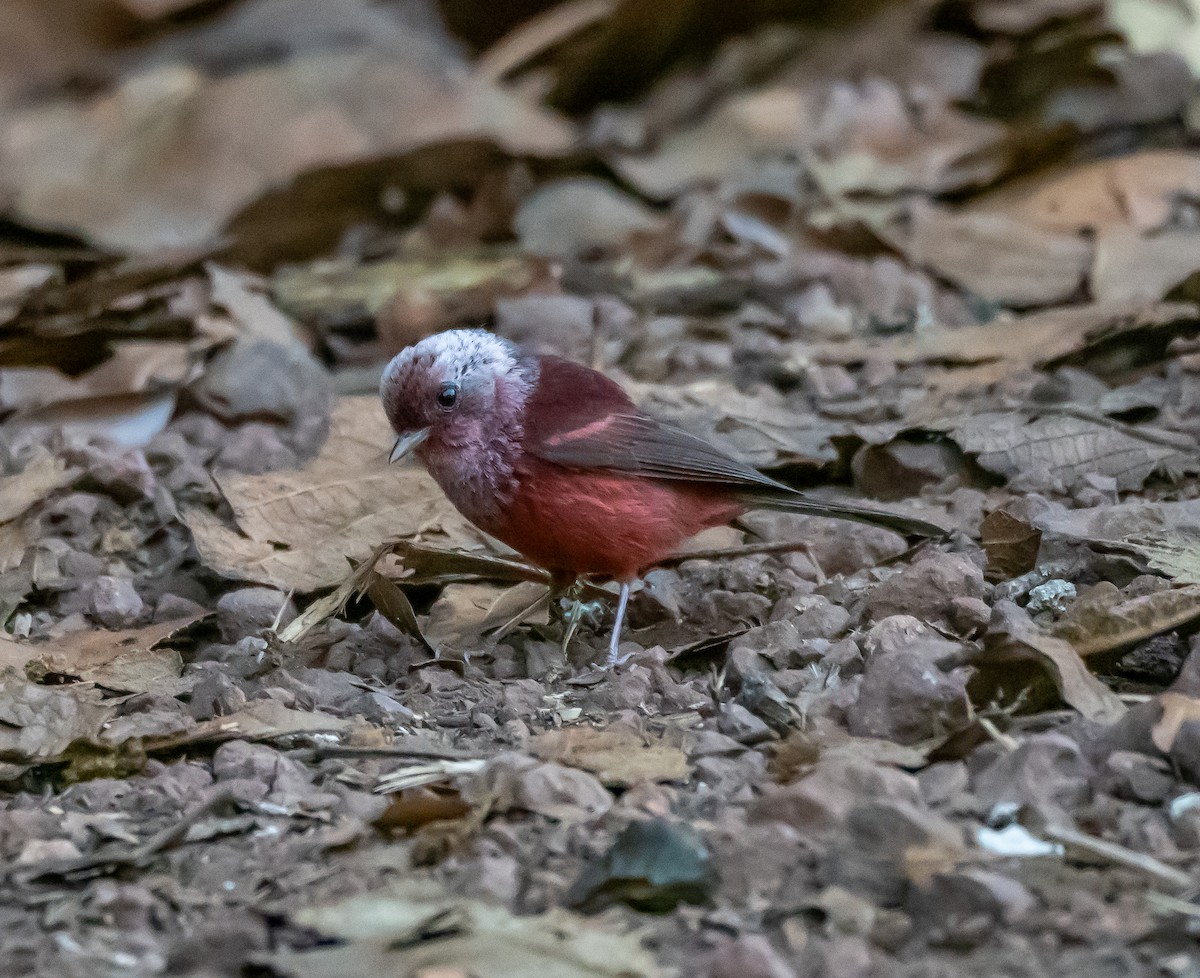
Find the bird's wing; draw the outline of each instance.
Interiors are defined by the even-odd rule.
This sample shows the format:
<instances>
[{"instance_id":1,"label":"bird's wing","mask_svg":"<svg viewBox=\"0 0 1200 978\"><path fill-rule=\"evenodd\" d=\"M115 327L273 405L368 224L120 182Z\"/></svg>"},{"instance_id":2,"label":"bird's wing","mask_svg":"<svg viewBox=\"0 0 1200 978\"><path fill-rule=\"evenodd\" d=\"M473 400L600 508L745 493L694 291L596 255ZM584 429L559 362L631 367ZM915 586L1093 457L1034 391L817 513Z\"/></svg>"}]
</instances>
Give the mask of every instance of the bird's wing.
<instances>
[{"instance_id":1,"label":"bird's wing","mask_svg":"<svg viewBox=\"0 0 1200 978\"><path fill-rule=\"evenodd\" d=\"M719 483L739 491L786 490L786 487L684 430L640 413L617 383L591 369L553 357L541 357L538 380L526 409L525 449L542 460L580 469L608 469L655 478Z\"/></svg>"},{"instance_id":2,"label":"bird's wing","mask_svg":"<svg viewBox=\"0 0 1200 978\"><path fill-rule=\"evenodd\" d=\"M588 469L610 469L653 478L709 482L747 490L780 489L785 487L688 432L639 413L605 414L567 429L548 433L527 447L536 457L565 466Z\"/></svg>"}]
</instances>

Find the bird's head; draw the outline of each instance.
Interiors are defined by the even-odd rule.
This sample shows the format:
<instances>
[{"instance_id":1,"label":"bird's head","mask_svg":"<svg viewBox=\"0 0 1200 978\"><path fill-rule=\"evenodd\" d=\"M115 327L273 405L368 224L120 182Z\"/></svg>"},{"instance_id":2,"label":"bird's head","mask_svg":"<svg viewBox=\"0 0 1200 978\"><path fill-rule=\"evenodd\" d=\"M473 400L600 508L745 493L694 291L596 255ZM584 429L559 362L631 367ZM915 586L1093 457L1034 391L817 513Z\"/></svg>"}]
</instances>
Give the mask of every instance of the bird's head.
<instances>
[{"instance_id":1,"label":"bird's head","mask_svg":"<svg viewBox=\"0 0 1200 978\"><path fill-rule=\"evenodd\" d=\"M532 385L536 368L514 344L484 330L464 329L435 334L400 352L390 361L382 377L380 391L385 413L398 437L390 459L394 462L416 448L419 457L431 449L467 449L490 442L497 433L513 426Z\"/></svg>"}]
</instances>

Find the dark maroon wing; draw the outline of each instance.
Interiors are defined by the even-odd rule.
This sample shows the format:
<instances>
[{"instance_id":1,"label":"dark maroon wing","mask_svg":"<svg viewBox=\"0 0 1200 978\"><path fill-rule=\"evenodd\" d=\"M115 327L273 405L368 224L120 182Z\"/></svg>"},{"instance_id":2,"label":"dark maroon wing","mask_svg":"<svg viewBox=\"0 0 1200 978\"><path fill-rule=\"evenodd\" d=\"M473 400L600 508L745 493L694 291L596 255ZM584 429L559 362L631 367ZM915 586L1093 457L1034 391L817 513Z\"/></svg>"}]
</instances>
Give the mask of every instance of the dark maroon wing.
<instances>
[{"instance_id":1,"label":"dark maroon wing","mask_svg":"<svg viewBox=\"0 0 1200 978\"><path fill-rule=\"evenodd\" d=\"M791 490L690 433L638 412L626 393L613 381L594 370L554 357L541 357L538 384L531 395L526 414L525 449L540 459L573 468L614 470L653 478L720 483L736 490Z\"/></svg>"}]
</instances>

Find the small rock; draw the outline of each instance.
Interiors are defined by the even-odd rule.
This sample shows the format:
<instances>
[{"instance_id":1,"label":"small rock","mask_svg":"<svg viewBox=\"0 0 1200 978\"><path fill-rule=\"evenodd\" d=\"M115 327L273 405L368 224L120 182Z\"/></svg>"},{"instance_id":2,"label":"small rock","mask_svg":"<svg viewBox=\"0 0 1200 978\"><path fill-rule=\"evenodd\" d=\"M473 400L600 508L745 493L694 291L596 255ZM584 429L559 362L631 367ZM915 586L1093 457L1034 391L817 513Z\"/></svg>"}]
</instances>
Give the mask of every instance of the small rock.
<instances>
[{"instance_id":1,"label":"small rock","mask_svg":"<svg viewBox=\"0 0 1200 978\"><path fill-rule=\"evenodd\" d=\"M917 775L922 795L927 806L935 808L950 803L968 789L969 779L966 765L961 761L947 761L931 764L922 769Z\"/></svg>"},{"instance_id":2,"label":"small rock","mask_svg":"<svg viewBox=\"0 0 1200 978\"><path fill-rule=\"evenodd\" d=\"M726 703L722 705L719 723L719 731L741 743L750 745L773 739L775 735L766 723L739 703Z\"/></svg>"},{"instance_id":3,"label":"small rock","mask_svg":"<svg viewBox=\"0 0 1200 978\"><path fill-rule=\"evenodd\" d=\"M1024 885L1014 879L976 867L959 871L933 874L926 886L912 889L908 903L908 909L917 925L934 943L954 945L961 943L968 946L978 943L987 936L995 925L1012 925L1031 911L1037 902Z\"/></svg>"},{"instance_id":4,"label":"small rock","mask_svg":"<svg viewBox=\"0 0 1200 978\"><path fill-rule=\"evenodd\" d=\"M965 689L968 675L964 669L945 674L918 652L904 651L870 659L864 673L858 699L846 712L851 734L889 739L902 743L913 743L944 734L965 725L971 713Z\"/></svg>"},{"instance_id":5,"label":"small rock","mask_svg":"<svg viewBox=\"0 0 1200 978\"><path fill-rule=\"evenodd\" d=\"M276 418L285 423L303 422L307 416L327 417L332 406L333 388L330 373L299 343L279 343L268 340L242 338L217 353L208 364L194 391L198 399L218 417L227 422L264 417Z\"/></svg>"},{"instance_id":6,"label":"small rock","mask_svg":"<svg viewBox=\"0 0 1200 978\"><path fill-rule=\"evenodd\" d=\"M714 952L702 973L709 978L796 978L796 973L763 936L755 934L742 934Z\"/></svg>"},{"instance_id":7,"label":"small rock","mask_svg":"<svg viewBox=\"0 0 1200 978\"><path fill-rule=\"evenodd\" d=\"M217 782L235 781L266 786L266 795L279 804L288 805L305 804L315 808L314 800L318 800L309 773L303 765L264 745L235 740L220 745L214 754L212 763L213 773ZM338 801L335 797L327 800L330 805Z\"/></svg>"},{"instance_id":8,"label":"small rock","mask_svg":"<svg viewBox=\"0 0 1200 978\"><path fill-rule=\"evenodd\" d=\"M926 661L941 668L952 667L963 660L965 650L962 644L945 638L911 615L892 615L873 625L863 639L863 650L869 662L877 658L902 652L916 654Z\"/></svg>"},{"instance_id":9,"label":"small rock","mask_svg":"<svg viewBox=\"0 0 1200 978\"><path fill-rule=\"evenodd\" d=\"M987 592L982 569L962 554L933 551L927 554L900 572L873 588L867 596L867 609L871 618L877 621L892 615L911 615L928 622L949 622L952 616L954 599L962 597L983 598Z\"/></svg>"},{"instance_id":10,"label":"small rock","mask_svg":"<svg viewBox=\"0 0 1200 978\"><path fill-rule=\"evenodd\" d=\"M281 591L265 587L248 587L224 594L217 602L217 622L222 639L232 644L247 636L255 636L270 627L282 613L280 624L285 625L297 616L295 606Z\"/></svg>"},{"instance_id":11,"label":"small rock","mask_svg":"<svg viewBox=\"0 0 1200 978\"><path fill-rule=\"evenodd\" d=\"M850 623L851 617L848 611L842 606L833 604L827 597L819 594L800 596L794 603L799 614L790 620L800 638L805 639L819 638L832 640L843 634Z\"/></svg>"},{"instance_id":12,"label":"small rock","mask_svg":"<svg viewBox=\"0 0 1200 978\"><path fill-rule=\"evenodd\" d=\"M972 773L972 789L986 809L991 810L999 806L1014 808L1032 817L1034 823L1072 825L1071 811L1091 799L1091 768L1076 742L1059 733L1047 732L1027 736L1015 750L1003 752L981 770ZM1021 821L1029 827L1030 823L1023 817Z\"/></svg>"},{"instance_id":13,"label":"small rock","mask_svg":"<svg viewBox=\"0 0 1200 978\"><path fill-rule=\"evenodd\" d=\"M160 597L155 607L154 622L165 622L202 615L205 611L204 607L191 599L172 593L166 593Z\"/></svg>"},{"instance_id":14,"label":"small rock","mask_svg":"<svg viewBox=\"0 0 1200 978\"><path fill-rule=\"evenodd\" d=\"M139 449L113 454L99 451L93 448L87 453L91 456L86 463L88 475L120 503L127 505L142 499L153 498L156 479L143 452Z\"/></svg>"},{"instance_id":15,"label":"small rock","mask_svg":"<svg viewBox=\"0 0 1200 978\"><path fill-rule=\"evenodd\" d=\"M1158 758L1151 758L1144 754L1130 751L1114 751L1105 758L1102 768L1104 790L1119 797L1152 804L1160 804L1173 792L1175 781L1166 764Z\"/></svg>"},{"instance_id":16,"label":"small rock","mask_svg":"<svg viewBox=\"0 0 1200 978\"><path fill-rule=\"evenodd\" d=\"M552 763L543 763L526 756L512 753L502 753L491 758L485 768L463 787L463 797L469 804L486 799L497 813L516 809L533 812L565 822L590 822L606 814L613 805L612 795L593 775L585 771Z\"/></svg>"},{"instance_id":17,"label":"small rock","mask_svg":"<svg viewBox=\"0 0 1200 978\"><path fill-rule=\"evenodd\" d=\"M1030 589L1026 609L1031 616L1047 611L1061 613L1065 611L1069 603L1077 597L1077 591L1075 585L1071 582L1059 579L1053 579Z\"/></svg>"},{"instance_id":18,"label":"small rock","mask_svg":"<svg viewBox=\"0 0 1200 978\"><path fill-rule=\"evenodd\" d=\"M242 425L229 434L216 460L218 466L249 474L257 474L277 469L294 468L299 464L295 451L283 444L279 433L275 427L260 422L251 422Z\"/></svg>"},{"instance_id":19,"label":"small rock","mask_svg":"<svg viewBox=\"0 0 1200 978\"><path fill-rule=\"evenodd\" d=\"M991 607L982 599L971 597L955 597L951 603L949 611L949 621L957 634L968 636L986 629L991 617Z\"/></svg>"},{"instance_id":20,"label":"small rock","mask_svg":"<svg viewBox=\"0 0 1200 978\"><path fill-rule=\"evenodd\" d=\"M499 334L540 354L554 354L576 360L589 360L594 328L595 307L589 299L571 295L531 294L515 298L499 299L495 306L495 328Z\"/></svg>"},{"instance_id":21,"label":"small rock","mask_svg":"<svg viewBox=\"0 0 1200 978\"><path fill-rule=\"evenodd\" d=\"M202 663L193 668L203 667L202 678L193 686L189 706L190 713L194 719L203 720L218 716L228 716L244 706L247 698L244 692L224 670L209 663Z\"/></svg>"},{"instance_id":22,"label":"small rock","mask_svg":"<svg viewBox=\"0 0 1200 978\"><path fill-rule=\"evenodd\" d=\"M761 797L750 806L748 817L751 821L781 821L802 832L830 830L840 824L854 805L864 797L895 799L915 806L921 803L920 789L915 778L897 769L856 759L836 761L819 761L810 773L801 779L781 787L765 786Z\"/></svg>"},{"instance_id":23,"label":"small rock","mask_svg":"<svg viewBox=\"0 0 1200 978\"><path fill-rule=\"evenodd\" d=\"M920 862L912 863L913 857L934 859L953 865L964 849L962 833L953 823L918 806L900 801L870 799L858 801L847 814L845 824L849 837L825 848L819 874L825 883L839 885L884 905L894 905L901 902L910 888L912 875L923 868Z\"/></svg>"},{"instance_id":24,"label":"small rock","mask_svg":"<svg viewBox=\"0 0 1200 978\"><path fill-rule=\"evenodd\" d=\"M103 575L96 578L92 586L88 614L107 628L116 629L126 627L140 616L144 607L144 603L129 579Z\"/></svg>"}]
</instances>

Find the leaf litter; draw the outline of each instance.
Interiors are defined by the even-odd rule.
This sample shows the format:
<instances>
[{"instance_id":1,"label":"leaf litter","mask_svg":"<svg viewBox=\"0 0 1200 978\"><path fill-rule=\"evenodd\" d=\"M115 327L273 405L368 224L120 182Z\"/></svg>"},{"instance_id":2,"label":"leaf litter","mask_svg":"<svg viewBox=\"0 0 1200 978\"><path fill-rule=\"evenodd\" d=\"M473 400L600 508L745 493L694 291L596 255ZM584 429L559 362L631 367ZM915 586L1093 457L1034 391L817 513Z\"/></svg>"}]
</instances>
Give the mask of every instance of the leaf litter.
<instances>
[{"instance_id":1,"label":"leaf litter","mask_svg":"<svg viewBox=\"0 0 1200 978\"><path fill-rule=\"evenodd\" d=\"M201 3L109 3L49 28L36 4L14 7L17 58L0 75L0 623L0 851L6 863L4 973L244 974L593 975L1025 974L1179 973L1195 913L1200 538L1195 461L1200 372L1190 30L1154 35L1145 10L1123 3L887 4L831 22L806 8L564 3L533 16L493 5L345 5L310 17L291 0ZM782 514L750 514L650 570L629 603L630 662L600 673L612 586L587 581L569 644L545 575L467 526L419 468L384 464L392 440L374 394L386 357L432 331L475 324L608 370L644 406L807 491L918 510L953 533L915 550L889 532Z\"/></svg>"}]
</instances>

